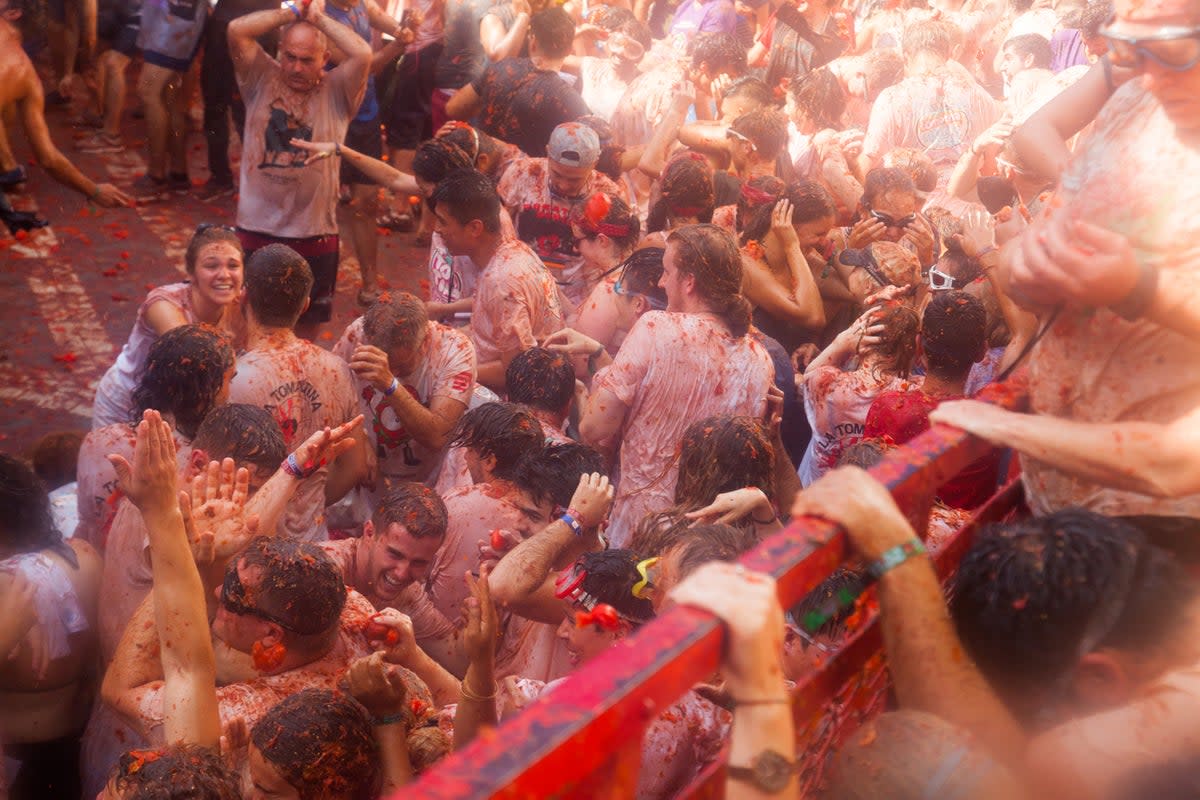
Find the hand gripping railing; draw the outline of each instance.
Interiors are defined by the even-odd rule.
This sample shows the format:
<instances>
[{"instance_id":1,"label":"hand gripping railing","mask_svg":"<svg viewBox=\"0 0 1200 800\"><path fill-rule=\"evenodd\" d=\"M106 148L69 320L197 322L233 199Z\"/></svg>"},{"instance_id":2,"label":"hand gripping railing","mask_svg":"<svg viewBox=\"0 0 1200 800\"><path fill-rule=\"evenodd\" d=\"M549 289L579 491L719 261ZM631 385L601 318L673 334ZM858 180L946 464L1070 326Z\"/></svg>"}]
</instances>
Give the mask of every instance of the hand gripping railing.
<instances>
[{"instance_id":1,"label":"hand gripping railing","mask_svg":"<svg viewBox=\"0 0 1200 800\"><path fill-rule=\"evenodd\" d=\"M710 613L676 606L580 668L552 692L448 757L413 784L392 795L394 800L464 800L471 798L633 798L637 783L642 735L650 722L697 683L707 680L719 668L723 628ZM880 710L887 686L877 619L871 618L834 654L796 686L793 697L803 784L811 787L820 780L826 755L864 718ZM909 518L924 525L936 488L990 450L988 443L950 427L937 426L891 453L870 473L886 485ZM746 566L775 576L782 605L789 608L822 582L848 555L846 537L834 523L814 518L793 519L786 529L764 541L740 560ZM943 576L953 571L977 523L1002 517L1019 499L1019 487L1012 481L934 555ZM717 762L680 794L687 797L720 797L724 766ZM1023 406L1024 391L1011 383L988 387L979 398L1011 409ZM830 700L837 696L836 714L829 714Z\"/></svg>"}]
</instances>

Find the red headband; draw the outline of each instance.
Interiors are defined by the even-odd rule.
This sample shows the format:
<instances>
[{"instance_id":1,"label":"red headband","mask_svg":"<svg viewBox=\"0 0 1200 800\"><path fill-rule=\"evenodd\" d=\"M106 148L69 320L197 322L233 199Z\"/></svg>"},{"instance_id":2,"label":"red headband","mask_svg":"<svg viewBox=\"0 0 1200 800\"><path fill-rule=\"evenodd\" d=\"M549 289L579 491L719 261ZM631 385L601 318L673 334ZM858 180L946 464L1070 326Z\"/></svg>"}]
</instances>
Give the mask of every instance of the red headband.
<instances>
[{"instance_id":1,"label":"red headband","mask_svg":"<svg viewBox=\"0 0 1200 800\"><path fill-rule=\"evenodd\" d=\"M619 238L627 236L630 232L630 223L620 224L604 221L612 209L612 202L608 195L599 192L590 196L584 204L582 213L576 213L574 221L587 232L593 234L603 234L613 238Z\"/></svg>"}]
</instances>

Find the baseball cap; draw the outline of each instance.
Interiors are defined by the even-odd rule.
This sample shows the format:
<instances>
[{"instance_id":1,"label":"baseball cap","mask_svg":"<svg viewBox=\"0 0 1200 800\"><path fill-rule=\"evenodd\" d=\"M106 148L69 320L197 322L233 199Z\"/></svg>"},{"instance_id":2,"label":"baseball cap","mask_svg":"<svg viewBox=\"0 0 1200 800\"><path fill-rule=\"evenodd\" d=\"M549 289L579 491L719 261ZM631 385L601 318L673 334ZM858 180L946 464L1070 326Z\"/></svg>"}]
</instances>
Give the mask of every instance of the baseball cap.
<instances>
[{"instance_id":1,"label":"baseball cap","mask_svg":"<svg viewBox=\"0 0 1200 800\"><path fill-rule=\"evenodd\" d=\"M548 157L557 163L574 167L593 167L598 162L600 154L600 144L598 134L588 126L573 121L557 126L552 133L547 148Z\"/></svg>"}]
</instances>

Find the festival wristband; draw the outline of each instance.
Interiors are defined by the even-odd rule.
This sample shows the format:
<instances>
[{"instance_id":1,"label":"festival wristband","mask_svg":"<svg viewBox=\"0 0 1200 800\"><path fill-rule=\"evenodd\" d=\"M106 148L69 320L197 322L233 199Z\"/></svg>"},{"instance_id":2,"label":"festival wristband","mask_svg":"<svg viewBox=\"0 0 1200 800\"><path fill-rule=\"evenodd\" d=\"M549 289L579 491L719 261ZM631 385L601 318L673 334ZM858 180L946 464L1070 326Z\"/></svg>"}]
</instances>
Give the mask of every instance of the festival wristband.
<instances>
[{"instance_id":1,"label":"festival wristband","mask_svg":"<svg viewBox=\"0 0 1200 800\"><path fill-rule=\"evenodd\" d=\"M398 713L396 714L386 715L381 717L377 717L372 720L374 726L379 727L402 723L406 721L406 714L402 713Z\"/></svg>"},{"instance_id":2,"label":"festival wristband","mask_svg":"<svg viewBox=\"0 0 1200 800\"><path fill-rule=\"evenodd\" d=\"M281 463L281 468L286 472L298 480L303 480L309 477L315 473L320 465L313 465L309 470L304 470L300 465L294 453L288 455L286 459Z\"/></svg>"},{"instance_id":3,"label":"festival wristband","mask_svg":"<svg viewBox=\"0 0 1200 800\"><path fill-rule=\"evenodd\" d=\"M576 536L583 536L583 527L576 517L578 511L573 514L570 508L560 516L560 521L567 525Z\"/></svg>"},{"instance_id":4,"label":"festival wristband","mask_svg":"<svg viewBox=\"0 0 1200 800\"><path fill-rule=\"evenodd\" d=\"M399 381L394 375L388 387L382 390L383 395L390 397L395 394L399 386Z\"/></svg>"},{"instance_id":5,"label":"festival wristband","mask_svg":"<svg viewBox=\"0 0 1200 800\"><path fill-rule=\"evenodd\" d=\"M286 8L292 12L298 19L302 18L303 14L294 2L289 1L284 4Z\"/></svg>"},{"instance_id":6,"label":"festival wristband","mask_svg":"<svg viewBox=\"0 0 1200 800\"><path fill-rule=\"evenodd\" d=\"M879 559L869 565L867 569L868 573L877 580L890 571L916 556L928 552L919 539L914 538L902 544L891 548L884 552Z\"/></svg>"}]
</instances>

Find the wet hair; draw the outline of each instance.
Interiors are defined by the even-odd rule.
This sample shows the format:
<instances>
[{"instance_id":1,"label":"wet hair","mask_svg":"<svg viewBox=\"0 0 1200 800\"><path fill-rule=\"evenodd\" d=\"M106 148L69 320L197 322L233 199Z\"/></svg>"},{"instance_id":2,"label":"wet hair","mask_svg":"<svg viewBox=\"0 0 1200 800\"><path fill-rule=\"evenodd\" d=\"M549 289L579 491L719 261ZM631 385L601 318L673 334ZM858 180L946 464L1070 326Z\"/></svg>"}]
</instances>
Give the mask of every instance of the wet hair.
<instances>
[{"instance_id":1,"label":"wet hair","mask_svg":"<svg viewBox=\"0 0 1200 800\"><path fill-rule=\"evenodd\" d=\"M821 129L841 130L841 121L846 105L846 95L839 82L829 69L821 68L804 75L790 84L789 91L796 107L801 111Z\"/></svg>"},{"instance_id":2,"label":"wet hair","mask_svg":"<svg viewBox=\"0 0 1200 800\"><path fill-rule=\"evenodd\" d=\"M795 625L803 625L806 617L814 612L820 612L823 617L825 610L835 598L842 594L859 595L868 586L868 581L863 572L843 566L838 568L806 595L788 611ZM830 616L815 630L808 631L814 636L840 637L846 633L846 621L858 611L856 604L845 604L837 603L838 610Z\"/></svg>"},{"instance_id":3,"label":"wet hair","mask_svg":"<svg viewBox=\"0 0 1200 800\"><path fill-rule=\"evenodd\" d=\"M647 622L655 616L650 600L634 597L632 587L643 579L636 567L641 559L632 551L627 549L610 549L585 553L574 562L586 572L580 587L586 593L611 606L625 617L637 623Z\"/></svg>"},{"instance_id":4,"label":"wet hair","mask_svg":"<svg viewBox=\"0 0 1200 800\"><path fill-rule=\"evenodd\" d=\"M987 319L983 303L977 298L961 290L934 292L924 311L921 331L922 347L929 372L937 375L956 378L965 377L973 365L985 352L987 341Z\"/></svg>"},{"instance_id":5,"label":"wet hair","mask_svg":"<svg viewBox=\"0 0 1200 800\"><path fill-rule=\"evenodd\" d=\"M413 175L430 184L439 184L449 174L458 170L474 168L475 164L468 150L461 148L445 135L419 143L415 151L412 164Z\"/></svg>"},{"instance_id":6,"label":"wet hair","mask_svg":"<svg viewBox=\"0 0 1200 800\"><path fill-rule=\"evenodd\" d=\"M741 254L732 236L722 228L709 224L681 226L669 235L668 244L674 244L680 255L675 266L681 274L695 276L695 292L709 307L711 311L721 317L735 339L747 334L751 321L751 305L741 292L742 272Z\"/></svg>"},{"instance_id":7,"label":"wet hair","mask_svg":"<svg viewBox=\"0 0 1200 800\"><path fill-rule=\"evenodd\" d=\"M957 246L948 242L946 250L939 258L936 263L938 270L954 278L956 286L966 286L981 277L983 273L982 267L977 259L969 257Z\"/></svg>"},{"instance_id":8,"label":"wet hair","mask_svg":"<svg viewBox=\"0 0 1200 800\"><path fill-rule=\"evenodd\" d=\"M302 800L374 800L382 786L383 772L379 746L375 739L371 715L355 700L339 692L323 689L306 689L288 697L269 710L250 731L251 741L263 756L298 793Z\"/></svg>"},{"instance_id":9,"label":"wet hair","mask_svg":"<svg viewBox=\"0 0 1200 800\"><path fill-rule=\"evenodd\" d=\"M194 275L196 266L201 250L208 246L218 242L230 244L237 250L240 256L244 257L244 249L235 232L227 227L219 226L210 226L196 232L190 240L185 253L185 268L188 275Z\"/></svg>"},{"instance_id":10,"label":"wet hair","mask_svg":"<svg viewBox=\"0 0 1200 800\"><path fill-rule=\"evenodd\" d=\"M631 252L641 237L640 222L636 211L617 195L601 192L597 192L590 196L588 201L574 209L570 221L583 230L586 237L603 233L613 241L618 252L622 254ZM588 213L597 201L607 205L607 211L600 220L589 218ZM624 228L624 235L618 232Z\"/></svg>"},{"instance_id":11,"label":"wet hair","mask_svg":"<svg viewBox=\"0 0 1200 800\"><path fill-rule=\"evenodd\" d=\"M906 193L917 197L917 189L912 178L905 170L895 167L879 167L869 171L865 177L863 187L862 205L869 209L873 207L873 203L886 194L897 192Z\"/></svg>"},{"instance_id":12,"label":"wet hair","mask_svg":"<svg viewBox=\"0 0 1200 800\"><path fill-rule=\"evenodd\" d=\"M399 348L410 349L416 345L427 328L429 320L424 302L408 292L389 292L381 295L364 314L363 335L368 343L388 353Z\"/></svg>"},{"instance_id":13,"label":"wet hair","mask_svg":"<svg viewBox=\"0 0 1200 800\"><path fill-rule=\"evenodd\" d=\"M234 352L227 335L212 326L188 324L170 329L152 342L140 379L132 394L132 413L130 423L135 425L142 420L144 410L153 409L173 417L175 429L188 439L194 438L201 423L214 406L224 384L225 375L235 364Z\"/></svg>"},{"instance_id":14,"label":"wet hair","mask_svg":"<svg viewBox=\"0 0 1200 800\"><path fill-rule=\"evenodd\" d=\"M1197 586L1181 564L1166 551L1147 543L1142 533L1125 521L1074 508L1009 524L992 525L980 531L955 576L949 608L963 646L1002 697L1017 699L1036 689L1050 689L1077 664L1081 656L1103 646L1145 654L1178 633L1181 619L1197 596Z\"/></svg>"},{"instance_id":15,"label":"wet hair","mask_svg":"<svg viewBox=\"0 0 1200 800\"><path fill-rule=\"evenodd\" d=\"M665 291L659 284L663 268L663 256L666 249L657 247L649 247L636 250L621 263L619 280L623 291L642 295L658 303L662 308L666 307L667 300Z\"/></svg>"},{"instance_id":16,"label":"wet hair","mask_svg":"<svg viewBox=\"0 0 1200 800\"><path fill-rule=\"evenodd\" d=\"M681 439L678 475L675 491L675 510L681 513L702 508L712 503L719 494L746 487L758 487L771 499L775 494L775 454L770 439L759 420L748 416L717 415L701 419L688 426Z\"/></svg>"},{"instance_id":17,"label":"wet hair","mask_svg":"<svg viewBox=\"0 0 1200 800\"><path fill-rule=\"evenodd\" d=\"M904 77L904 59L895 48L876 48L861 56L860 64L863 72L866 91L866 101L873 103L883 90L899 83Z\"/></svg>"},{"instance_id":18,"label":"wet hair","mask_svg":"<svg viewBox=\"0 0 1200 800\"><path fill-rule=\"evenodd\" d=\"M725 99L738 98L745 98L760 106L775 106L776 98L770 87L759 78L751 76L744 76L733 81L723 95Z\"/></svg>"},{"instance_id":19,"label":"wet hair","mask_svg":"<svg viewBox=\"0 0 1200 800\"><path fill-rule=\"evenodd\" d=\"M882 439L866 438L844 448L839 455L836 463L836 467L849 466L856 466L866 470L878 464L889 451L895 448Z\"/></svg>"},{"instance_id":20,"label":"wet hair","mask_svg":"<svg viewBox=\"0 0 1200 800\"><path fill-rule=\"evenodd\" d=\"M1099 30L1106 25L1116 11L1112 0L1091 0L1080 14L1079 29L1082 36L1086 38L1096 38L1099 34Z\"/></svg>"},{"instance_id":21,"label":"wet hair","mask_svg":"<svg viewBox=\"0 0 1200 800\"><path fill-rule=\"evenodd\" d=\"M665 166L660 181L660 196L651 206L647 220L647 231L654 232L665 230L670 217L694 217L703 222L710 222L715 205L715 193L711 164L701 155L691 151L686 151L672 157Z\"/></svg>"},{"instance_id":22,"label":"wet hair","mask_svg":"<svg viewBox=\"0 0 1200 800\"><path fill-rule=\"evenodd\" d=\"M439 134L437 138L445 141L455 146L465 154L470 164L460 163L456 157L452 157L455 163L452 169L465 168L469 166L476 166L475 161L481 155L495 155L501 150L497 140L483 131L464 122L458 122ZM444 176L445 170L438 173L438 181Z\"/></svg>"},{"instance_id":23,"label":"wet hair","mask_svg":"<svg viewBox=\"0 0 1200 800\"><path fill-rule=\"evenodd\" d=\"M282 432L276 420L263 407L241 403L230 403L212 409L198 428L192 444L196 450L202 450L211 460L233 459L238 466L252 467L261 475L272 475L287 456L287 449Z\"/></svg>"},{"instance_id":24,"label":"wet hair","mask_svg":"<svg viewBox=\"0 0 1200 800\"><path fill-rule=\"evenodd\" d=\"M530 33L536 40L539 50L546 56L553 59L562 58L570 54L575 34L575 27L570 15L559 6L552 6L536 13L530 18L529 29Z\"/></svg>"},{"instance_id":25,"label":"wet hair","mask_svg":"<svg viewBox=\"0 0 1200 800\"><path fill-rule=\"evenodd\" d=\"M744 231L745 227L754 216L756 212L763 208L773 208L776 202L783 197L787 187L783 180L773 175L758 175L744 183L737 200L736 207L735 226L739 234Z\"/></svg>"},{"instance_id":26,"label":"wet hair","mask_svg":"<svg viewBox=\"0 0 1200 800\"><path fill-rule=\"evenodd\" d=\"M221 754L212 749L193 744L178 744L166 748L130 751L121 755L113 772L113 785L123 800L241 800L241 775L229 767Z\"/></svg>"},{"instance_id":27,"label":"wet hair","mask_svg":"<svg viewBox=\"0 0 1200 800\"><path fill-rule=\"evenodd\" d=\"M922 192L933 192L937 187L938 175L936 166L926 153L912 148L895 148L884 155L883 166L901 169L912 179L915 188Z\"/></svg>"},{"instance_id":28,"label":"wet hair","mask_svg":"<svg viewBox=\"0 0 1200 800\"><path fill-rule=\"evenodd\" d=\"M665 550L674 554L676 567L676 579L682 580L705 564L717 561L730 563L735 561L757 544L758 539L752 526L733 526L722 524L704 524L691 526L671 544Z\"/></svg>"},{"instance_id":29,"label":"wet hair","mask_svg":"<svg viewBox=\"0 0 1200 800\"><path fill-rule=\"evenodd\" d=\"M474 449L481 458L495 456L497 471L511 469L525 452L542 447L544 442L543 430L538 420L528 411L514 404L493 401L470 409L464 413L450 438L448 446Z\"/></svg>"},{"instance_id":30,"label":"wet hair","mask_svg":"<svg viewBox=\"0 0 1200 800\"><path fill-rule=\"evenodd\" d=\"M452 743L449 736L443 731L437 727L419 727L411 732L407 738L407 747L412 769L415 774L420 774L444 758L452 749Z\"/></svg>"},{"instance_id":31,"label":"wet hair","mask_svg":"<svg viewBox=\"0 0 1200 800\"><path fill-rule=\"evenodd\" d=\"M920 321L915 312L907 306L897 303L883 305L875 321L882 323L885 329L879 334L879 343L873 346L871 351L887 360L889 370L902 377L906 377L910 372L916 352L917 335L920 329Z\"/></svg>"},{"instance_id":32,"label":"wet hair","mask_svg":"<svg viewBox=\"0 0 1200 800\"><path fill-rule=\"evenodd\" d=\"M78 456L85 434L78 431L60 431L48 433L41 437L30 450L28 457L38 477L49 488L56 488L75 481L76 476Z\"/></svg>"},{"instance_id":33,"label":"wet hair","mask_svg":"<svg viewBox=\"0 0 1200 800\"><path fill-rule=\"evenodd\" d=\"M603 458L594 448L573 442L553 444L547 444L542 448L528 452L510 469L496 471L497 476L510 481L528 494L539 505L551 504L567 509L583 475L605 471Z\"/></svg>"},{"instance_id":34,"label":"wet hair","mask_svg":"<svg viewBox=\"0 0 1200 800\"><path fill-rule=\"evenodd\" d=\"M0 451L0 509L4 510L0 523L0 540L6 549L20 553L34 552L47 549L64 547L63 537L54 522L46 489L30 465L26 461Z\"/></svg>"},{"instance_id":35,"label":"wet hair","mask_svg":"<svg viewBox=\"0 0 1200 800\"><path fill-rule=\"evenodd\" d=\"M1033 61L1030 67L1049 70L1053 58L1050 41L1044 36L1034 33L1016 35L1004 42L1003 48L1013 50L1020 58L1032 57Z\"/></svg>"},{"instance_id":36,"label":"wet hair","mask_svg":"<svg viewBox=\"0 0 1200 800\"><path fill-rule=\"evenodd\" d=\"M970 733L928 712L904 709L880 714L867 721L851 735L834 758L826 792L821 796L827 800L874 800L883 796L893 800L925 800L929 798L965 798L982 796L983 789L993 784L1004 768L991 759Z\"/></svg>"},{"instance_id":37,"label":"wet hair","mask_svg":"<svg viewBox=\"0 0 1200 800\"><path fill-rule=\"evenodd\" d=\"M731 129L744 136L754 145L758 158L764 161L774 161L786 146L788 138L788 121L783 112L775 108L764 108L741 115L731 124Z\"/></svg>"},{"instance_id":38,"label":"wet hair","mask_svg":"<svg viewBox=\"0 0 1200 800\"><path fill-rule=\"evenodd\" d=\"M689 47L692 69L698 69L702 66L707 66L710 75L715 76L724 72L735 78L747 73L747 51L732 34L711 32L697 34L692 38Z\"/></svg>"},{"instance_id":39,"label":"wet hair","mask_svg":"<svg viewBox=\"0 0 1200 800\"><path fill-rule=\"evenodd\" d=\"M373 513L372 521L378 533L383 534L392 524L402 525L413 539L444 538L448 525L448 512L442 499L435 491L420 483L412 482L403 482L394 485L383 495Z\"/></svg>"},{"instance_id":40,"label":"wet hair","mask_svg":"<svg viewBox=\"0 0 1200 800\"><path fill-rule=\"evenodd\" d=\"M976 190L980 200L989 213L994 215L1000 212L1005 206L1014 206L1019 199L1015 188L1009 180L998 176L981 176L977 183Z\"/></svg>"},{"instance_id":41,"label":"wet hair","mask_svg":"<svg viewBox=\"0 0 1200 800\"><path fill-rule=\"evenodd\" d=\"M637 19L628 10L617 7L609 7L618 12L626 12L630 15L613 28L609 28L610 31L621 33L640 44L644 51L649 51L654 42L652 33L647 24Z\"/></svg>"},{"instance_id":42,"label":"wet hair","mask_svg":"<svg viewBox=\"0 0 1200 800\"><path fill-rule=\"evenodd\" d=\"M796 182L789 186L783 196L789 200L793 207L791 221L793 225L803 224L824 218L836 218L837 211L834 199L827 189L819 183L805 180ZM751 241L761 241L770 231L775 203L760 205L746 222L741 232L740 240L743 245Z\"/></svg>"},{"instance_id":43,"label":"wet hair","mask_svg":"<svg viewBox=\"0 0 1200 800\"><path fill-rule=\"evenodd\" d=\"M486 176L473 168L453 170L440 181L429 199L430 208L436 209L439 204L445 204L446 214L465 226L474 220L480 220L488 233L500 233L502 203L494 185Z\"/></svg>"},{"instance_id":44,"label":"wet hair","mask_svg":"<svg viewBox=\"0 0 1200 800\"><path fill-rule=\"evenodd\" d=\"M254 597L253 606L282 620L287 626L285 635L290 646L314 651L331 643L339 633L339 619L347 598L347 589L340 569L318 545L286 538L259 536L252 540L235 559L248 567L259 567L262 571L261 582L247 592Z\"/></svg>"},{"instance_id":45,"label":"wet hair","mask_svg":"<svg viewBox=\"0 0 1200 800\"><path fill-rule=\"evenodd\" d=\"M922 52L929 53L947 59L951 57L954 44L951 32L948 26L936 20L926 20L907 26L902 35L901 50L905 58L911 58Z\"/></svg>"},{"instance_id":46,"label":"wet hair","mask_svg":"<svg viewBox=\"0 0 1200 800\"><path fill-rule=\"evenodd\" d=\"M533 347L515 356L506 368L505 381L510 401L553 413L561 413L573 399L575 388L575 374L570 360L561 354L539 347Z\"/></svg>"},{"instance_id":47,"label":"wet hair","mask_svg":"<svg viewBox=\"0 0 1200 800\"><path fill-rule=\"evenodd\" d=\"M286 245L274 243L255 251L246 262L244 282L248 305L258 323L266 327L293 328L303 312L313 284L313 274L305 258Z\"/></svg>"}]
</instances>

